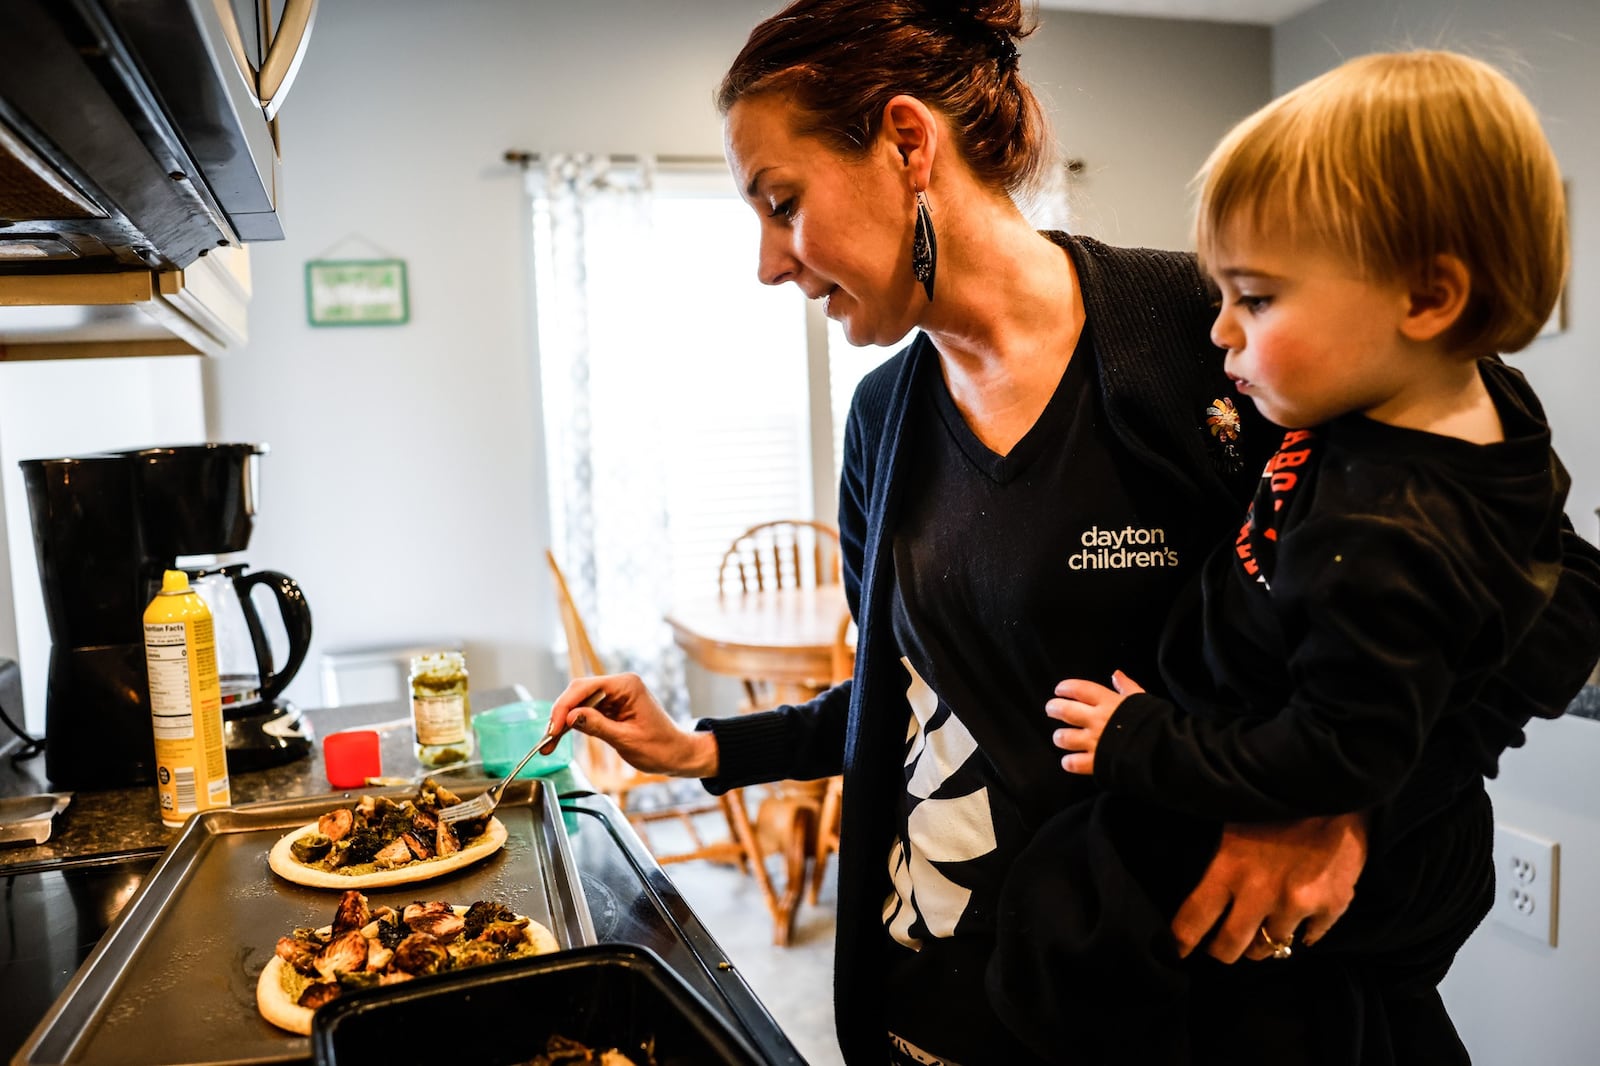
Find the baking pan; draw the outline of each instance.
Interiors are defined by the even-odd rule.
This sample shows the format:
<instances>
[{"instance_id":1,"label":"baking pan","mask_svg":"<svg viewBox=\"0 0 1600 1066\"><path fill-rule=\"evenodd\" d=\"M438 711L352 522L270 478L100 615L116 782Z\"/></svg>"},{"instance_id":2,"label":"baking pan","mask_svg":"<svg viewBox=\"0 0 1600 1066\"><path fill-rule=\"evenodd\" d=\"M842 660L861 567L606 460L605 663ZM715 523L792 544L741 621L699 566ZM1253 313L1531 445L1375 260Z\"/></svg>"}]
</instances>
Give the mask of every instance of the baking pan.
<instances>
[{"instance_id":1,"label":"baking pan","mask_svg":"<svg viewBox=\"0 0 1600 1066\"><path fill-rule=\"evenodd\" d=\"M392 1066L398 1047L409 1062L471 1062L480 1066L507 1066L526 1062L545 1051L551 1034L578 1041L597 1052L614 1047L640 1066L758 1066L763 1060L716 1012L654 953L640 945L606 944L420 979L342 996L314 1015L312 1042L316 1066Z\"/></svg>"},{"instance_id":2,"label":"baking pan","mask_svg":"<svg viewBox=\"0 0 1600 1066\"><path fill-rule=\"evenodd\" d=\"M257 1012L254 987L280 936L299 926L319 927L330 922L340 893L287 883L268 870L267 851L284 832L310 822L352 794L334 794L209 811L193 816L12 1061L20 1064L275 1063L310 1059L309 1040L272 1027ZM395 905L421 899L465 903L492 898L547 925L564 948L594 943L593 928L551 783L513 782L495 813L509 830L505 848L481 862L431 881L368 891L372 903ZM414 787L365 790L394 798L414 794Z\"/></svg>"}]
</instances>

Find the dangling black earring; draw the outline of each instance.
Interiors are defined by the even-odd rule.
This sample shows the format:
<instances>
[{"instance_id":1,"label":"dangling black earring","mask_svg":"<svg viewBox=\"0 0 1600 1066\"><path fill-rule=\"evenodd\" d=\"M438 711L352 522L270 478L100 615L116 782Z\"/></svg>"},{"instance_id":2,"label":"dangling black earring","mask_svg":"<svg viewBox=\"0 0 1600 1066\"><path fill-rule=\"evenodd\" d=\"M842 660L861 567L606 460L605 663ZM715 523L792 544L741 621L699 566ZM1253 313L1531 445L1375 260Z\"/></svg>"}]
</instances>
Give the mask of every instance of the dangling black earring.
<instances>
[{"instance_id":1,"label":"dangling black earring","mask_svg":"<svg viewBox=\"0 0 1600 1066\"><path fill-rule=\"evenodd\" d=\"M920 189L916 194L916 219L914 235L912 267L913 275L923 286L930 302L933 298L937 256L937 242L925 194Z\"/></svg>"}]
</instances>

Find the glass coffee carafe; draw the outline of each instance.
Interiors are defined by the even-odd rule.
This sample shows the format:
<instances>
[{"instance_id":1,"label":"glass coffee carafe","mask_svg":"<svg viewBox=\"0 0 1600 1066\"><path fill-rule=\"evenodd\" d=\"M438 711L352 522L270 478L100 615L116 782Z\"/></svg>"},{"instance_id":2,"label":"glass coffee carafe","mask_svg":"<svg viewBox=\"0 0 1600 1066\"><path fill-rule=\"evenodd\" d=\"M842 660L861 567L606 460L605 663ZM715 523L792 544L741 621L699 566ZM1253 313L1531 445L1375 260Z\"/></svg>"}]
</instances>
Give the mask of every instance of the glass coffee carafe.
<instances>
[{"instance_id":1,"label":"glass coffee carafe","mask_svg":"<svg viewBox=\"0 0 1600 1066\"><path fill-rule=\"evenodd\" d=\"M297 582L280 572L268 570L249 572L245 564L230 564L213 569L189 570L192 588L204 599L213 617L224 717L255 704L272 704L300 668L310 645L311 623L309 608ZM274 670L272 647L251 593L259 585L270 590L277 605L288 644L286 657L281 669Z\"/></svg>"}]
</instances>

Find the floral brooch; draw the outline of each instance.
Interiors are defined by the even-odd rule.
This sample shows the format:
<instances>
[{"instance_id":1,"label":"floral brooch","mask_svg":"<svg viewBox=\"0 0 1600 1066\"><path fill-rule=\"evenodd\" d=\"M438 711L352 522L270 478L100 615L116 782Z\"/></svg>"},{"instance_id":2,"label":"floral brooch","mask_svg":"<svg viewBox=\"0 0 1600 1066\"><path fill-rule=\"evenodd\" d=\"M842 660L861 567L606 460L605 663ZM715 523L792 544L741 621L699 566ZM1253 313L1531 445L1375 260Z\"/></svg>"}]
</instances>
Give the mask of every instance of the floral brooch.
<instances>
[{"instance_id":1,"label":"floral brooch","mask_svg":"<svg viewBox=\"0 0 1600 1066\"><path fill-rule=\"evenodd\" d=\"M1213 400L1206 408L1206 426L1220 449L1229 471L1237 471L1242 460L1239 444L1242 422L1238 409L1230 398L1224 397Z\"/></svg>"}]
</instances>

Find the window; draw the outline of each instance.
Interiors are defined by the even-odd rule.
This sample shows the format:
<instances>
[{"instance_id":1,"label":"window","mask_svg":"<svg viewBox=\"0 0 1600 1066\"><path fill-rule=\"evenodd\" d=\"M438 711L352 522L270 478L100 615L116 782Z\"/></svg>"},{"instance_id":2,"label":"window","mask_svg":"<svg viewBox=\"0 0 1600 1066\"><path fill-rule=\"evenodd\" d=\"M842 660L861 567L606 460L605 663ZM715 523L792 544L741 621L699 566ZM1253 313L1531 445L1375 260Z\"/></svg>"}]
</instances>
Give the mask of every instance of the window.
<instances>
[{"instance_id":1,"label":"window","mask_svg":"<svg viewBox=\"0 0 1600 1066\"><path fill-rule=\"evenodd\" d=\"M660 613L639 603L638 581L648 568L666 601L710 592L722 553L740 531L759 522L782 516L834 518L838 462L827 463L834 411L825 385L830 375L813 373L813 310L794 286L766 287L756 277L757 219L736 193L725 169L662 169L641 179L635 171L611 168L569 205L535 189L534 234L541 376L550 466L553 541L563 562L592 551L594 603L608 645L644 642ZM642 526L651 530L649 544L622 547ZM629 639L617 630L637 618L641 631ZM847 401L852 384L835 383Z\"/></svg>"},{"instance_id":2,"label":"window","mask_svg":"<svg viewBox=\"0 0 1600 1066\"><path fill-rule=\"evenodd\" d=\"M766 287L756 279L758 219L737 195L725 167L656 166L652 161L563 155L528 173L534 223L535 296L554 549L609 668L639 670L672 709L681 675L662 616L674 601L711 593L722 552L748 526L778 517L813 517L834 523L843 429L850 399L860 378L893 351L887 348L854 348L794 286Z\"/></svg>"},{"instance_id":3,"label":"window","mask_svg":"<svg viewBox=\"0 0 1600 1066\"><path fill-rule=\"evenodd\" d=\"M791 286L773 289L756 279L755 220L748 206L733 195L730 182L724 195L658 195L655 206L655 230L673 274L685 284L665 286L660 318L670 336L660 353L678 368L668 401L682 413L660 445L669 451L667 518L675 596L706 592L711 586L723 553L737 534L755 523L782 516L811 516L813 498L804 296Z\"/></svg>"}]
</instances>

